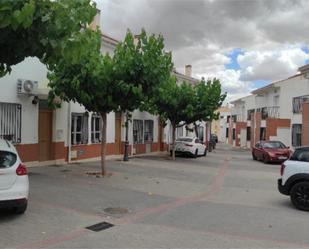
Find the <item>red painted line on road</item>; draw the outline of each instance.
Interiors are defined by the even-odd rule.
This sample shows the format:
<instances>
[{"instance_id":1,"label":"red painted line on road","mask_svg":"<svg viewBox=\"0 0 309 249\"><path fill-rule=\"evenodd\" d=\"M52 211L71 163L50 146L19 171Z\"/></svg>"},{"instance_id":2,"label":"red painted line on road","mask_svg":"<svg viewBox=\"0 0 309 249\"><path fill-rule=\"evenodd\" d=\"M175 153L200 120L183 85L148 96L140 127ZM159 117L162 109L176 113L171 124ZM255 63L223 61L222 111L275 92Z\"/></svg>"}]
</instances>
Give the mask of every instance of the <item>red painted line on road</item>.
<instances>
[{"instance_id":1,"label":"red painted line on road","mask_svg":"<svg viewBox=\"0 0 309 249\"><path fill-rule=\"evenodd\" d=\"M16 247L16 249L32 249L47 248L54 245L80 237L89 233L87 230L83 229L80 229L69 232L63 235L55 236L50 238L37 241L26 244Z\"/></svg>"},{"instance_id":2,"label":"red painted line on road","mask_svg":"<svg viewBox=\"0 0 309 249\"><path fill-rule=\"evenodd\" d=\"M145 209L128 216L116 220L117 224L126 224L142 218L148 215L154 214L156 213L160 213L172 208L175 208L192 203L197 202L218 192L222 186L223 184L225 175L228 169L230 158L226 157L222 165L220 166L218 174L217 174L212 183L209 191L206 192L195 196L189 197L180 198L174 201L172 201L168 203L163 204L153 208L147 208Z\"/></svg>"}]
</instances>

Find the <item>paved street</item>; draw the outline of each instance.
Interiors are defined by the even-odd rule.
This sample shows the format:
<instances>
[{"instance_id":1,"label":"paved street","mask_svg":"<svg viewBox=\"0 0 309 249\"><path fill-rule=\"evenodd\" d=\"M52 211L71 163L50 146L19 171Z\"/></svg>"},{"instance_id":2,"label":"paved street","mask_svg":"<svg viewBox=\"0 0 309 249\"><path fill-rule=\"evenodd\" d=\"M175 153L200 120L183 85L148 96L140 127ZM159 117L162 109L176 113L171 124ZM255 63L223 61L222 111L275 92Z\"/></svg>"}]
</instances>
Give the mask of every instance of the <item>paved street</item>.
<instances>
[{"instance_id":1,"label":"paved street","mask_svg":"<svg viewBox=\"0 0 309 249\"><path fill-rule=\"evenodd\" d=\"M249 151L231 148L220 143L215 151L197 159L189 158L177 158L175 163L166 156L151 156L135 158L126 163L119 161L108 161L109 177L101 178L86 175L85 172L99 170L99 163L75 164L68 166L37 167L29 169L31 190L29 208L23 216L14 216L5 212L0 215L0 248L304 248L309 247L308 224L308 213L296 210L291 206L289 198L278 193L276 186L280 165L266 165L252 160ZM116 225L100 232L91 231L84 228L104 221Z\"/></svg>"}]
</instances>

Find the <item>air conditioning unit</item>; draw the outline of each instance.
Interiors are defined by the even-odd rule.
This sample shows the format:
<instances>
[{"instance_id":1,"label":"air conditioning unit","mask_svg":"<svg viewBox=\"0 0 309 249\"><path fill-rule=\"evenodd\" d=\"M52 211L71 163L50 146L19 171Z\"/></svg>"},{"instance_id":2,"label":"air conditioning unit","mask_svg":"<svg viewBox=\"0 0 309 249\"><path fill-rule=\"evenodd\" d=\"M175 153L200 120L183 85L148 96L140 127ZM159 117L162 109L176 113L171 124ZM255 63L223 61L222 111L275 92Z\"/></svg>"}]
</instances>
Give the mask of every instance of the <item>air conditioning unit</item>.
<instances>
[{"instance_id":1,"label":"air conditioning unit","mask_svg":"<svg viewBox=\"0 0 309 249\"><path fill-rule=\"evenodd\" d=\"M24 79L18 79L17 84L17 94L21 94L34 95L37 93L38 86L38 82L36 81Z\"/></svg>"}]
</instances>

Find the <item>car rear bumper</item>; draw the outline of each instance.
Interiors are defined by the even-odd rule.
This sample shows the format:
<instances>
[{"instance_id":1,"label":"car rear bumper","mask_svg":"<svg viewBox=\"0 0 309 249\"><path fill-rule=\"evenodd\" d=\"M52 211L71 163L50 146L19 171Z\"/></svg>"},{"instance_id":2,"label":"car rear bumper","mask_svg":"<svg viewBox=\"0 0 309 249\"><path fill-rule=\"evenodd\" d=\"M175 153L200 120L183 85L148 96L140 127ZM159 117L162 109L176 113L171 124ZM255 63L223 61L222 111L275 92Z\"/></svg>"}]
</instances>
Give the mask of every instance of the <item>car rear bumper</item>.
<instances>
[{"instance_id":1,"label":"car rear bumper","mask_svg":"<svg viewBox=\"0 0 309 249\"><path fill-rule=\"evenodd\" d=\"M10 208L22 206L26 205L28 201L26 198L24 198L20 199L10 200L0 201L0 208Z\"/></svg>"},{"instance_id":2,"label":"car rear bumper","mask_svg":"<svg viewBox=\"0 0 309 249\"><path fill-rule=\"evenodd\" d=\"M282 178L278 179L278 189L280 193L285 195L289 195L289 190L286 185L282 185L282 179L280 179Z\"/></svg>"}]
</instances>

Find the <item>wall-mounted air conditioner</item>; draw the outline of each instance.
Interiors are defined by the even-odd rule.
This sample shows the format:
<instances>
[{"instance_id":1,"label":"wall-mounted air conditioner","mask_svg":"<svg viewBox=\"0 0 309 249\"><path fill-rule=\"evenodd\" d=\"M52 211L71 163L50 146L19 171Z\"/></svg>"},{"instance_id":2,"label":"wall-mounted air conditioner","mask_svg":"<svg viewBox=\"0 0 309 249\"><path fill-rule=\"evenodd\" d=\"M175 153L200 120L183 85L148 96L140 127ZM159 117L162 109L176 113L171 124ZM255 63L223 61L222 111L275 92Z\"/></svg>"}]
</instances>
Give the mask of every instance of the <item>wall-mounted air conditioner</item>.
<instances>
[{"instance_id":1,"label":"wall-mounted air conditioner","mask_svg":"<svg viewBox=\"0 0 309 249\"><path fill-rule=\"evenodd\" d=\"M17 94L21 94L34 95L37 93L38 86L38 82L36 81L24 79L18 79L17 84Z\"/></svg>"}]
</instances>

